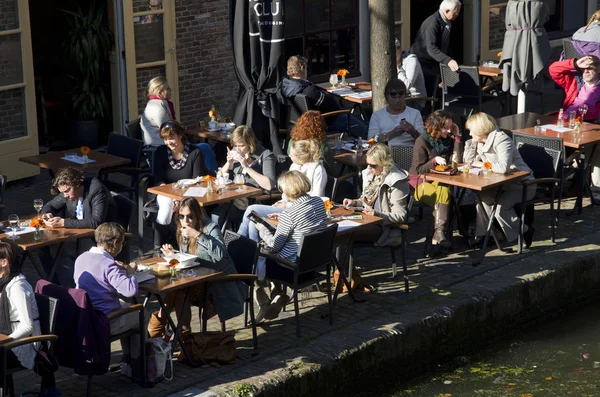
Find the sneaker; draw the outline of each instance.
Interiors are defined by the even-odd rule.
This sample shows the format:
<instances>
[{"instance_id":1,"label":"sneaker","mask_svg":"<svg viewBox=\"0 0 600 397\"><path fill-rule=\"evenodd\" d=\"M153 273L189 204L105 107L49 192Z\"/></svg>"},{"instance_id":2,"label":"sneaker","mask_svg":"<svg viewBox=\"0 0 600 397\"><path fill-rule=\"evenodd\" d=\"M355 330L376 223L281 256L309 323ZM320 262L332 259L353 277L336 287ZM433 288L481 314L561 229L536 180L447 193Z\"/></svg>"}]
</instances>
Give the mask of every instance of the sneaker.
<instances>
[{"instance_id":1,"label":"sneaker","mask_svg":"<svg viewBox=\"0 0 600 397\"><path fill-rule=\"evenodd\" d=\"M264 305L261 305L258 313L255 317L255 323L258 324L264 320L266 314L269 309L270 305L268 304Z\"/></svg>"},{"instance_id":2,"label":"sneaker","mask_svg":"<svg viewBox=\"0 0 600 397\"><path fill-rule=\"evenodd\" d=\"M39 394L38 396L43 397L63 397L63 394L57 390L56 389L55 387L50 387L50 388L42 390Z\"/></svg>"},{"instance_id":3,"label":"sneaker","mask_svg":"<svg viewBox=\"0 0 600 397\"><path fill-rule=\"evenodd\" d=\"M120 371L120 374L126 376L130 378L132 377L132 368L130 364L126 363L122 363Z\"/></svg>"}]
</instances>

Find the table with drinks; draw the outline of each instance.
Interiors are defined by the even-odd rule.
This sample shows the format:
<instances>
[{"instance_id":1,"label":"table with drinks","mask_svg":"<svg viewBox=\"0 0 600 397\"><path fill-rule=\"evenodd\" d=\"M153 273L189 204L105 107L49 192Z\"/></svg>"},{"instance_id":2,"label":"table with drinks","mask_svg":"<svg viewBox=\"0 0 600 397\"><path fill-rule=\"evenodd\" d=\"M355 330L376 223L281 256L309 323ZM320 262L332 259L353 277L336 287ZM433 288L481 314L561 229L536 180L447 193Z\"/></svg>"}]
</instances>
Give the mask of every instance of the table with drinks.
<instances>
[{"instance_id":1,"label":"table with drinks","mask_svg":"<svg viewBox=\"0 0 600 397\"><path fill-rule=\"evenodd\" d=\"M19 161L42 168L48 169L51 177L54 177L54 170L70 166L78 168L85 172L92 171L98 171L102 169L120 166L129 164L130 160L125 158L93 150L86 154L78 154L79 149L73 149L62 151L52 151L45 154L41 154L32 156L20 157Z\"/></svg>"}]
</instances>

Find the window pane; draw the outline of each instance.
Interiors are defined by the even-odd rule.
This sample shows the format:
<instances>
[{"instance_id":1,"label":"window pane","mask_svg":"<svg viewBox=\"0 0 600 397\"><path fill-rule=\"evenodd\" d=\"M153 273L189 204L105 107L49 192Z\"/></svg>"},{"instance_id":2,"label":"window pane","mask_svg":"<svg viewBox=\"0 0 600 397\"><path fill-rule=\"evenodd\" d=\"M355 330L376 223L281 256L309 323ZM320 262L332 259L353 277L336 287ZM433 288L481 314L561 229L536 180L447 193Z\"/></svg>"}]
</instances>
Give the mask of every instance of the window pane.
<instances>
[{"instance_id":1,"label":"window pane","mask_svg":"<svg viewBox=\"0 0 600 397\"><path fill-rule=\"evenodd\" d=\"M0 36L0 86L4 86L21 83L23 82L23 72L20 36L19 34L10 34L5 36Z\"/></svg>"},{"instance_id":2,"label":"window pane","mask_svg":"<svg viewBox=\"0 0 600 397\"><path fill-rule=\"evenodd\" d=\"M330 69L330 58L329 37L329 33L320 33L322 34L308 35L307 38L307 43L306 56L309 61L309 70L308 68L309 75L329 73Z\"/></svg>"},{"instance_id":3,"label":"window pane","mask_svg":"<svg viewBox=\"0 0 600 397\"><path fill-rule=\"evenodd\" d=\"M146 16L154 18L143 18L134 24L134 33L135 41L136 61L137 64L165 60L163 22L161 14Z\"/></svg>"},{"instance_id":4,"label":"window pane","mask_svg":"<svg viewBox=\"0 0 600 397\"><path fill-rule=\"evenodd\" d=\"M0 8L0 31L16 29L19 28L18 13L18 8L17 4L18 0L8 0L2 1L2 5Z\"/></svg>"},{"instance_id":5,"label":"window pane","mask_svg":"<svg viewBox=\"0 0 600 397\"><path fill-rule=\"evenodd\" d=\"M356 43L356 29L348 29L346 30L341 30L334 32L332 36L333 68L334 71L341 68L344 68L349 70L357 68Z\"/></svg>"},{"instance_id":6,"label":"window pane","mask_svg":"<svg viewBox=\"0 0 600 397\"><path fill-rule=\"evenodd\" d=\"M394 28L394 37L397 38L402 44L402 24L396 24ZM405 49L408 50L408 49L409 48Z\"/></svg>"},{"instance_id":7,"label":"window pane","mask_svg":"<svg viewBox=\"0 0 600 397\"><path fill-rule=\"evenodd\" d=\"M148 99L146 90L149 82L152 78L159 76L166 76L166 71L164 66L158 66L160 67L143 68L136 71L137 76L136 79L137 83L138 103L138 113L141 114L144 110Z\"/></svg>"},{"instance_id":8,"label":"window pane","mask_svg":"<svg viewBox=\"0 0 600 397\"><path fill-rule=\"evenodd\" d=\"M162 0L133 0L133 12L135 13L140 12L144 12L153 10L155 11L163 8L162 5Z\"/></svg>"},{"instance_id":9,"label":"window pane","mask_svg":"<svg viewBox=\"0 0 600 397\"><path fill-rule=\"evenodd\" d=\"M562 30L566 31L572 29L577 29L586 24L585 17L585 2L570 2L567 4L565 3L563 7L564 11L563 22Z\"/></svg>"},{"instance_id":10,"label":"window pane","mask_svg":"<svg viewBox=\"0 0 600 397\"><path fill-rule=\"evenodd\" d=\"M495 49L501 49L503 46L505 30L505 22L506 6L501 6L497 7L489 8L489 37L488 46L490 50Z\"/></svg>"},{"instance_id":11,"label":"window pane","mask_svg":"<svg viewBox=\"0 0 600 397\"><path fill-rule=\"evenodd\" d=\"M303 40L302 36L297 38L287 39L285 41L285 57L286 63L288 58L295 55L303 55L304 53Z\"/></svg>"},{"instance_id":12,"label":"window pane","mask_svg":"<svg viewBox=\"0 0 600 397\"><path fill-rule=\"evenodd\" d=\"M402 8L402 0L394 0L393 4L394 10L394 21L400 21L402 18L402 12L401 14Z\"/></svg>"},{"instance_id":13,"label":"window pane","mask_svg":"<svg viewBox=\"0 0 600 397\"><path fill-rule=\"evenodd\" d=\"M303 33L302 1L297 0L293 1L285 1L285 12L284 16L285 26L285 36L291 36L298 35Z\"/></svg>"},{"instance_id":14,"label":"window pane","mask_svg":"<svg viewBox=\"0 0 600 397\"><path fill-rule=\"evenodd\" d=\"M316 31L326 30L330 28L329 19L329 4L321 0L305 0L305 15L304 13L306 19L305 24L307 32Z\"/></svg>"},{"instance_id":15,"label":"window pane","mask_svg":"<svg viewBox=\"0 0 600 397\"><path fill-rule=\"evenodd\" d=\"M331 0L332 20L332 28L334 29L340 27L352 25L357 25L358 23L357 19L358 15L356 8L356 2L353 0Z\"/></svg>"},{"instance_id":16,"label":"window pane","mask_svg":"<svg viewBox=\"0 0 600 397\"><path fill-rule=\"evenodd\" d=\"M0 112L0 141L6 141L17 138L27 136L27 129L25 107L25 99L24 88L20 88L14 90L0 91L0 101L3 105L3 112Z\"/></svg>"},{"instance_id":17,"label":"window pane","mask_svg":"<svg viewBox=\"0 0 600 397\"><path fill-rule=\"evenodd\" d=\"M547 4L550 16L548 21L544 26L547 32L560 31L561 29L560 24L561 10L560 12L561 6L561 0L547 0Z\"/></svg>"}]
</instances>

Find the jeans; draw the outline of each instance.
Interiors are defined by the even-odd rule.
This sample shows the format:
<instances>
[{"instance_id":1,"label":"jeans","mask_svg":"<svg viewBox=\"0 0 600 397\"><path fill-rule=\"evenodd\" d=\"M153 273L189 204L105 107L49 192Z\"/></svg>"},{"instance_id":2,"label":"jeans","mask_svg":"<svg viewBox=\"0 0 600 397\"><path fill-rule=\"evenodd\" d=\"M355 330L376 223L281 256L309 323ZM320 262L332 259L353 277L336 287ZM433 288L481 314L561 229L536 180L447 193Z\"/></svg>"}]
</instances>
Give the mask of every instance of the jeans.
<instances>
[{"instance_id":1,"label":"jeans","mask_svg":"<svg viewBox=\"0 0 600 397\"><path fill-rule=\"evenodd\" d=\"M361 119L353 115L340 114L342 115L337 116L333 123L328 126L328 131L343 131L347 132L352 136L356 138L360 137L364 139L367 138L368 129L368 125Z\"/></svg>"},{"instance_id":2,"label":"jeans","mask_svg":"<svg viewBox=\"0 0 600 397\"><path fill-rule=\"evenodd\" d=\"M255 223L249 220L247 216L253 211L254 211L262 217L266 217L268 214L275 213L281 213L285 209L281 208L272 206L257 204L255 204L248 207L244 213L241 224L239 228L237 233L244 236L249 238L254 241L260 241L260 237L256 227Z\"/></svg>"}]
</instances>

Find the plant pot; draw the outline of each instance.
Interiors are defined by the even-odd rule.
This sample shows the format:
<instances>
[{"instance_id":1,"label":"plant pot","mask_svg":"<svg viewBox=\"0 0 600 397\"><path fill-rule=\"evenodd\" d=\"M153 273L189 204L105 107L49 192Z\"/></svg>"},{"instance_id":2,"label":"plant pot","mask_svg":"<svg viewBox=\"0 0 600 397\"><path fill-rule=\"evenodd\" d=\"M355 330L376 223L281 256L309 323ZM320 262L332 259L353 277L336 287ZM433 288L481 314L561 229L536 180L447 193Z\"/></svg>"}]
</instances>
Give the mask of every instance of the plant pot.
<instances>
[{"instance_id":1,"label":"plant pot","mask_svg":"<svg viewBox=\"0 0 600 397\"><path fill-rule=\"evenodd\" d=\"M95 120L89 121L72 121L72 131L71 140L73 147L89 146L92 150L98 147L98 140L100 129L100 122Z\"/></svg>"}]
</instances>

